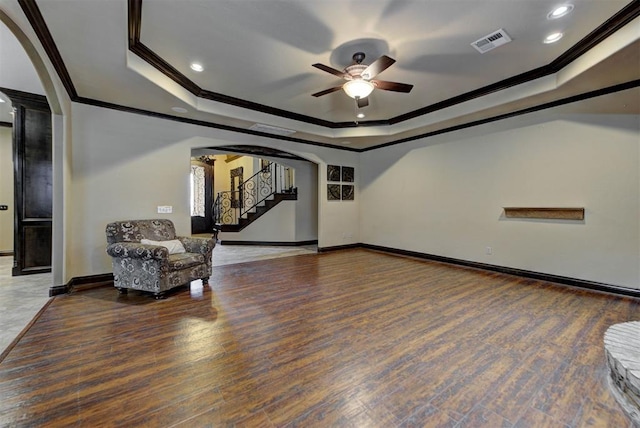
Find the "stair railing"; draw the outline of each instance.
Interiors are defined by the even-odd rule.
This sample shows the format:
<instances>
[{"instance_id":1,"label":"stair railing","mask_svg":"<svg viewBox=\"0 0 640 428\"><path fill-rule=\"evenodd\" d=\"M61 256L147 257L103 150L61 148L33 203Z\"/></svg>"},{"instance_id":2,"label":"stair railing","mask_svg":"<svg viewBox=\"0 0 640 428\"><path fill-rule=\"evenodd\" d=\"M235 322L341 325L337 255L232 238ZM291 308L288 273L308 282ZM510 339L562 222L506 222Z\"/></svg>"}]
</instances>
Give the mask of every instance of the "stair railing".
<instances>
[{"instance_id":1,"label":"stair railing","mask_svg":"<svg viewBox=\"0 0 640 428\"><path fill-rule=\"evenodd\" d=\"M294 193L296 189L293 184L292 170L274 162L269 162L262 167L259 171L239 185L237 189L229 191L219 192L213 207L213 215L215 224L237 224L241 218L251 212L255 211L256 207L277 193Z\"/></svg>"},{"instance_id":2,"label":"stair railing","mask_svg":"<svg viewBox=\"0 0 640 428\"><path fill-rule=\"evenodd\" d=\"M218 225L225 224L237 224L239 220L239 210L234 207L234 203L238 198L239 192L235 191L222 191L224 192L219 192L213 206L213 214L214 224Z\"/></svg>"}]
</instances>

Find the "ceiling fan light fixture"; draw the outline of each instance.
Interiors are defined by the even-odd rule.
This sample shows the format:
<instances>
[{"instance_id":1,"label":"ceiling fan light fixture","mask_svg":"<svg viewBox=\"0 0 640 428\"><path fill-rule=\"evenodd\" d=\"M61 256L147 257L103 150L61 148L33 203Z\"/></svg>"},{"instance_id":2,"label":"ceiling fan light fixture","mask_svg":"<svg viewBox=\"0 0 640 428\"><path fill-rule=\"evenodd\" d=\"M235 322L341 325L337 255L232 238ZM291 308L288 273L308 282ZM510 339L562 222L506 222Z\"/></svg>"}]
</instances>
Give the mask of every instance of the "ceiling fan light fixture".
<instances>
[{"instance_id":1,"label":"ceiling fan light fixture","mask_svg":"<svg viewBox=\"0 0 640 428\"><path fill-rule=\"evenodd\" d=\"M373 83L362 79L352 79L354 80L347 81L342 87L345 93L350 97L356 99L360 98L361 99L365 98L373 91L374 87Z\"/></svg>"}]
</instances>

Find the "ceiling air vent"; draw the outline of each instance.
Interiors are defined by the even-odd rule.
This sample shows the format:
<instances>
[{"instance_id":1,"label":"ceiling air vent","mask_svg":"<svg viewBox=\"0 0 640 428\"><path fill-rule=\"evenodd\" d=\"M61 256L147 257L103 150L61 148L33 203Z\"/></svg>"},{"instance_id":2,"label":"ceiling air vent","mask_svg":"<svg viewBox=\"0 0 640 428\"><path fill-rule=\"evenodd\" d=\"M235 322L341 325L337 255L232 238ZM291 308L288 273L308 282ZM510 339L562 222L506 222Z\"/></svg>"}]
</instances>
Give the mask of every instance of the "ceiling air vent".
<instances>
[{"instance_id":1,"label":"ceiling air vent","mask_svg":"<svg viewBox=\"0 0 640 428\"><path fill-rule=\"evenodd\" d=\"M283 136L291 135L297 131L264 124L257 123L248 128L254 131L271 134Z\"/></svg>"},{"instance_id":2,"label":"ceiling air vent","mask_svg":"<svg viewBox=\"0 0 640 428\"><path fill-rule=\"evenodd\" d=\"M511 41L511 39L504 29L500 29L470 44L481 53L485 53Z\"/></svg>"}]
</instances>

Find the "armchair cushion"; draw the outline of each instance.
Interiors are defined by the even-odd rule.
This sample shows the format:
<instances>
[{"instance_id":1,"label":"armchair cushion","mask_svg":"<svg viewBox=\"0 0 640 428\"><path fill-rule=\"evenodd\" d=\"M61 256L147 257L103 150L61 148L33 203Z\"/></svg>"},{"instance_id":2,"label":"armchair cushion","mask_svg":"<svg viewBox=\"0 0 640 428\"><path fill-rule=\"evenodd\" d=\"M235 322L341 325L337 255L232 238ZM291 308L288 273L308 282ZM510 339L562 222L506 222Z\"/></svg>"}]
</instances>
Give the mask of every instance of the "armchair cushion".
<instances>
[{"instance_id":1,"label":"armchair cushion","mask_svg":"<svg viewBox=\"0 0 640 428\"><path fill-rule=\"evenodd\" d=\"M204 257L202 254L190 253L182 253L180 254L173 254L168 257L169 268L175 270L182 269L194 266L205 263Z\"/></svg>"},{"instance_id":2,"label":"armchair cushion","mask_svg":"<svg viewBox=\"0 0 640 428\"><path fill-rule=\"evenodd\" d=\"M145 245L162 246L167 248L170 254L176 254L185 253L186 251L183 245L179 239L170 240L162 241L157 241L146 239L141 239L140 243Z\"/></svg>"}]
</instances>

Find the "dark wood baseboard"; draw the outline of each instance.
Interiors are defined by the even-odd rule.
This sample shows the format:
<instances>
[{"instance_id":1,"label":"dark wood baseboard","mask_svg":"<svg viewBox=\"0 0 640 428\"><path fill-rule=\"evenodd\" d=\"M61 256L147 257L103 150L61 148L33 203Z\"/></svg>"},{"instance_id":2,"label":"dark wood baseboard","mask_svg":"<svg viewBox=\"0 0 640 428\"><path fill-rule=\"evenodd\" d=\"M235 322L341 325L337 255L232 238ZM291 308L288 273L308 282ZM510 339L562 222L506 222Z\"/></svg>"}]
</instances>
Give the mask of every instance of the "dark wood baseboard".
<instances>
[{"instance_id":1,"label":"dark wood baseboard","mask_svg":"<svg viewBox=\"0 0 640 428\"><path fill-rule=\"evenodd\" d=\"M53 297L58 295L67 294L70 290L68 284L64 284L66 285L55 285L50 287L49 290L49 297Z\"/></svg>"},{"instance_id":2,"label":"dark wood baseboard","mask_svg":"<svg viewBox=\"0 0 640 428\"><path fill-rule=\"evenodd\" d=\"M52 286L49 290L49 296L52 297L58 295L69 293L73 291L77 291L99 287L110 285L113 285L113 273L105 273L103 274L99 274L72 278L67 284Z\"/></svg>"},{"instance_id":3,"label":"dark wood baseboard","mask_svg":"<svg viewBox=\"0 0 640 428\"><path fill-rule=\"evenodd\" d=\"M220 240L220 245L257 246L295 246L314 245L318 243L318 240L314 240L291 242L269 241L246 241L224 240Z\"/></svg>"},{"instance_id":4,"label":"dark wood baseboard","mask_svg":"<svg viewBox=\"0 0 640 428\"><path fill-rule=\"evenodd\" d=\"M22 269L18 266L19 267L13 267L12 270L12 276L34 275L35 274L48 273L52 272L52 270L50 266L27 268Z\"/></svg>"},{"instance_id":5,"label":"dark wood baseboard","mask_svg":"<svg viewBox=\"0 0 640 428\"><path fill-rule=\"evenodd\" d=\"M357 248L363 248L363 244L357 243L353 244L347 244L343 245L318 248L318 252L326 252L343 250Z\"/></svg>"},{"instance_id":6,"label":"dark wood baseboard","mask_svg":"<svg viewBox=\"0 0 640 428\"><path fill-rule=\"evenodd\" d=\"M543 273L471 261L435 255L368 244L359 244L359 247L372 250L446 263L496 272L562 284L585 289L600 291L633 297L640 298L640 289L627 288L609 284Z\"/></svg>"},{"instance_id":7,"label":"dark wood baseboard","mask_svg":"<svg viewBox=\"0 0 640 428\"><path fill-rule=\"evenodd\" d=\"M101 274L79 277L75 277L70 280L68 284L69 291L77 290L81 290L109 285L113 285L114 278L112 273L105 273Z\"/></svg>"},{"instance_id":8,"label":"dark wood baseboard","mask_svg":"<svg viewBox=\"0 0 640 428\"><path fill-rule=\"evenodd\" d=\"M567 285L575 287L633 297L640 298L640 289L627 288L609 284L549 274L465 260L406 250L369 244L357 243L344 245L318 248L319 253L359 248L428 260L513 275L517 276ZM67 285L50 287L50 296L67 293L73 290L81 290L113 284L113 275L109 273L73 278ZM225 241L226 245L277 245L288 246L317 244L317 241L304 241L296 243L278 243L250 241Z\"/></svg>"}]
</instances>

